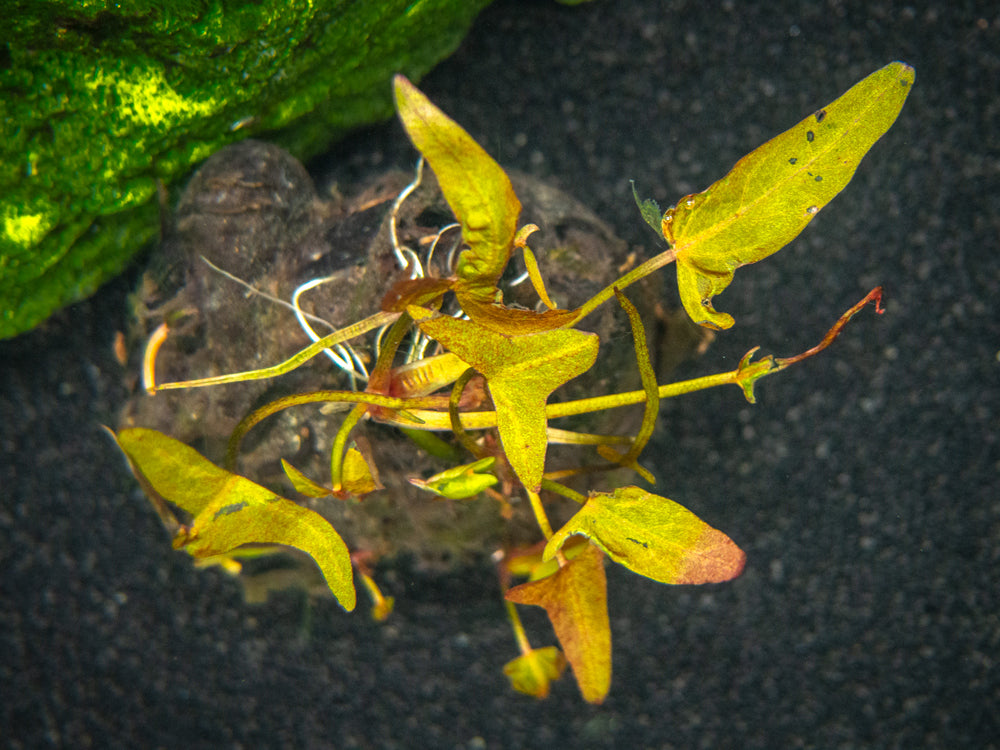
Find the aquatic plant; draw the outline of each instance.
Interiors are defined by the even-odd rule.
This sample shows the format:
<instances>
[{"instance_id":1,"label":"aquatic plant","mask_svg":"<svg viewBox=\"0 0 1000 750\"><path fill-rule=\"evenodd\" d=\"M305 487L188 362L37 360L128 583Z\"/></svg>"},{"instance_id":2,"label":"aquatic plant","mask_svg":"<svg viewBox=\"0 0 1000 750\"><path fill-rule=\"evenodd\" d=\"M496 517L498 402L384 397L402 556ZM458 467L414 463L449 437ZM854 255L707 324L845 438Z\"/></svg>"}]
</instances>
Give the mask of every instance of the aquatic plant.
<instances>
[{"instance_id":1,"label":"aquatic plant","mask_svg":"<svg viewBox=\"0 0 1000 750\"><path fill-rule=\"evenodd\" d=\"M637 200L642 217L666 238L668 248L623 273L618 279L576 308L560 308L550 297L529 240L537 226L518 226L521 205L505 172L460 126L446 116L403 76L394 83L398 114L411 140L432 169L461 229L463 246L440 275L414 255L396 248L404 271L370 316L338 329L278 365L244 372L157 385L154 375L156 351L168 327L149 343L146 374L148 392L220 385L283 375L322 352L339 351L344 368L361 359L349 342L380 330L365 390L321 390L285 396L249 413L230 436L224 467L217 466L189 446L155 430L131 426L115 436L150 499L175 531L173 545L194 556L238 568L238 557L273 551L276 545L296 548L313 557L335 599L348 611L356 607L355 572L373 597L376 618L385 618L393 605L372 580L369 551L351 546L322 515L235 472L243 438L264 419L284 409L312 403L341 404L347 412L332 442L329 476L322 481L281 460L289 483L301 495L333 503L364 503L366 494L383 490L370 451L351 434L363 419L394 425L414 437L442 434L420 444L443 455L467 455L433 477L412 477L411 483L449 501L466 502L482 496L498 501L497 512L507 518L518 499L527 500L540 539L535 546L499 549L495 555L507 609L522 654L503 667L515 689L543 698L568 662L586 701L601 703L611 686L611 649L604 558L663 584L716 584L741 574L746 554L727 536L678 503L636 485L596 489L603 472L630 470L652 485L654 475L639 462L655 428L661 399L727 384L737 385L752 403L757 382L826 349L852 317L871 301L880 313L881 288L875 288L845 312L815 346L793 357L756 356L752 348L731 371L660 385L650 358L643 318L627 297L628 286L675 262L682 305L695 323L717 330L731 328L734 318L712 306L739 267L765 259L792 240L848 183L864 155L897 118L914 80L913 68L897 61L875 72L834 101L741 159L723 179L661 213L655 202ZM599 336L579 328L598 307L614 300L630 323L641 389L559 401L550 398L560 387L589 370L598 358ZM598 435L556 428L552 421L642 403L643 416L634 436ZM510 259L519 252L539 301L536 310L505 304L499 284ZM560 647L532 648L517 613L516 604L541 606L550 618ZM559 443L596 451L574 469L547 469L548 446ZM558 529L551 524L551 508L561 502L580 506ZM570 485L583 481L586 495Z\"/></svg>"}]
</instances>

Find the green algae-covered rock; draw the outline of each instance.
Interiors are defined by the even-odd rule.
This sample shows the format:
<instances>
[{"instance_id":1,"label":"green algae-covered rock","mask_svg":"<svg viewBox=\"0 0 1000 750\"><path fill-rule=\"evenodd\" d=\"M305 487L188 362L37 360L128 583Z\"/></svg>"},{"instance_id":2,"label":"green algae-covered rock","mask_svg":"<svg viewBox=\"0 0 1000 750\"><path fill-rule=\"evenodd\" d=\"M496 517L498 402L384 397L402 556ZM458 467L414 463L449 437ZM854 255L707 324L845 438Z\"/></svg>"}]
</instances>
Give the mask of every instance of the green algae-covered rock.
<instances>
[{"instance_id":1,"label":"green algae-covered rock","mask_svg":"<svg viewBox=\"0 0 1000 750\"><path fill-rule=\"evenodd\" d=\"M416 79L456 47L474 17L490 0L129 0L114 4L99 0L23 0L6 14L0 45L0 339L35 326L57 308L90 294L157 233L160 222L156 184L170 185L220 146L253 135L277 141L302 159L315 154L350 129L391 114L390 77L398 71Z\"/></svg>"}]
</instances>

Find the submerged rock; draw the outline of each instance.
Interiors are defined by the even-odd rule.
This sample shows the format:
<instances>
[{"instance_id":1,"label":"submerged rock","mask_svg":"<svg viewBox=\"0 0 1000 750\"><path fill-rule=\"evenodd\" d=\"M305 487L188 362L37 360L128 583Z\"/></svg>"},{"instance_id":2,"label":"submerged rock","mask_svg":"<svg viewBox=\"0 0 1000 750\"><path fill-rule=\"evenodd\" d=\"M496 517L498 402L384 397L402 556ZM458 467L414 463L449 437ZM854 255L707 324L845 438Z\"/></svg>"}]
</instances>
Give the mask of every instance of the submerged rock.
<instances>
[{"instance_id":1,"label":"submerged rock","mask_svg":"<svg viewBox=\"0 0 1000 750\"><path fill-rule=\"evenodd\" d=\"M371 315L394 282L407 277L394 252L390 225L395 201L414 175L398 171L376 174L336 196L319 196L307 171L284 150L266 143L247 141L218 151L194 176L181 199L160 252L152 262L136 298L135 361L150 332L166 320L171 330L156 359L157 383L242 371L278 364L311 342L288 304L302 283L323 279L300 296L301 308L316 318L312 325L318 336ZM470 501L444 501L410 485L408 477L424 478L450 467L389 426L364 421L351 435L371 449L384 488L359 502L299 497L281 469L282 457L319 482L329 475L329 451L345 410L338 403L287 408L250 431L240 456L239 472L326 515L351 547L380 556L410 554L422 565L450 565L484 557L503 544L534 542L538 534L529 510L513 496L514 521L503 521L500 502L484 495ZM636 263L629 247L589 210L559 190L526 175L510 175L524 208L520 221L541 227L531 238L551 298L562 307L578 306ZM155 428L194 446L218 463L231 430L250 410L282 395L324 389L351 389L351 377L323 355L279 378L146 394L139 385L122 412L122 425ZM586 319L581 327L599 334L603 343L597 366L556 393L559 398L578 398L640 387L628 320L612 301ZM458 248L458 230L443 232L428 264L429 242L453 219L430 171L396 210L399 244L413 249L433 274L444 275ZM655 276L629 288L627 294L643 314L652 348L663 362L690 354L705 341L683 324L668 325L669 335L682 344L663 347L665 323L677 320L663 314L657 303L662 278ZM625 434L639 425L641 406L562 422L560 428ZM515 255L501 283L505 303L533 307L539 302L529 282L516 283L525 269L520 255ZM552 465L580 465L596 459L592 448L550 446ZM358 358L374 362L375 334L353 341Z\"/></svg>"}]
</instances>

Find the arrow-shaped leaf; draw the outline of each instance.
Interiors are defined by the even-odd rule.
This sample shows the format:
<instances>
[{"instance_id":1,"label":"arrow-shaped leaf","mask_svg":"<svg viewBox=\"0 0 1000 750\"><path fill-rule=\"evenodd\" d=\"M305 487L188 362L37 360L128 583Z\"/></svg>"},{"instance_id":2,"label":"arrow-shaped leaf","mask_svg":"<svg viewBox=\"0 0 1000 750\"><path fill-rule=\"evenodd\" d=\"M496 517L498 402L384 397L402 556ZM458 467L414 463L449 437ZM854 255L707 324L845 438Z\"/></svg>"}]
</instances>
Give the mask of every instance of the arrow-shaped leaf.
<instances>
[{"instance_id":1,"label":"arrow-shaped leaf","mask_svg":"<svg viewBox=\"0 0 1000 750\"><path fill-rule=\"evenodd\" d=\"M556 635L572 668L583 697L590 703L601 703L609 691L611 678L611 636L607 609L606 578L602 562L603 554L596 548L588 544L586 549L551 576L511 588L506 593L506 600L516 603L541 606L546 610Z\"/></svg>"},{"instance_id":2,"label":"arrow-shaped leaf","mask_svg":"<svg viewBox=\"0 0 1000 750\"><path fill-rule=\"evenodd\" d=\"M343 607L350 612L355 607L356 597L349 551L340 536L322 516L279 496L249 480L214 465L189 446L154 430L135 428L122 430L115 436L145 490L185 510L194 517L190 526L181 528L174 540L174 547L182 547L194 557L203 558L227 553L245 544L279 544L296 548L310 555L319 566L331 591Z\"/></svg>"},{"instance_id":3,"label":"arrow-shaped leaf","mask_svg":"<svg viewBox=\"0 0 1000 750\"><path fill-rule=\"evenodd\" d=\"M782 248L799 234L812 218L847 185L865 154L896 120L916 76L912 67L896 61L865 78L833 102L741 159L726 176L701 193L687 196L662 216L662 233L675 251L681 300L691 319L707 327L722 329L732 327L733 317L715 311L710 300L729 286L736 268L762 259Z\"/></svg>"},{"instance_id":4,"label":"arrow-shaped leaf","mask_svg":"<svg viewBox=\"0 0 1000 750\"><path fill-rule=\"evenodd\" d=\"M594 493L584 505L548 542L543 554L543 560L551 559L571 535L580 534L589 538L616 562L641 575L666 584L694 584L722 582L740 575L745 563L746 555L728 536L708 525L689 510L669 499L652 494L634 486L616 489L613 494Z\"/></svg>"},{"instance_id":5,"label":"arrow-shaped leaf","mask_svg":"<svg viewBox=\"0 0 1000 750\"><path fill-rule=\"evenodd\" d=\"M596 359L599 343L597 335L572 329L558 329L520 335L505 335L469 320L460 320L421 308L411 307L407 310L425 334L436 340L484 376L496 410L498 431L510 465L526 488L536 493L541 486L547 444L545 407L548 396L558 387L589 369Z\"/></svg>"}]
</instances>

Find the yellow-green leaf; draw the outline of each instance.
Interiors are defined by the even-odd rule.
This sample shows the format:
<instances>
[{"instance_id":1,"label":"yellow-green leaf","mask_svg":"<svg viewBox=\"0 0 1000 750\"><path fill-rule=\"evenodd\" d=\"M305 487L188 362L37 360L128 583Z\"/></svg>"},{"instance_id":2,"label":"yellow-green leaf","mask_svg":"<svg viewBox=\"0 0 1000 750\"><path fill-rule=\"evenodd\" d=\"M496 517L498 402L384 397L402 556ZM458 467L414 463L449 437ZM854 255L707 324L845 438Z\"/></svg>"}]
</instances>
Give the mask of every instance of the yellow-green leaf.
<instances>
[{"instance_id":1,"label":"yellow-green leaf","mask_svg":"<svg viewBox=\"0 0 1000 750\"><path fill-rule=\"evenodd\" d=\"M482 301L492 301L496 284L509 259L521 206L504 171L469 134L428 100L426 96L404 77L398 74L394 79L395 99L400 119L414 145L424 156L434 172L445 198L462 227L463 238L470 248L461 253L458 259L456 292L460 298L467 295Z\"/></svg>"},{"instance_id":2,"label":"yellow-green leaf","mask_svg":"<svg viewBox=\"0 0 1000 750\"><path fill-rule=\"evenodd\" d=\"M296 491L305 496L317 498L328 497L334 493L331 489L316 482L302 472L284 459L281 459L281 464L284 471Z\"/></svg>"},{"instance_id":3,"label":"yellow-green leaf","mask_svg":"<svg viewBox=\"0 0 1000 750\"><path fill-rule=\"evenodd\" d=\"M559 678L564 670L567 662L561 651L553 646L532 649L507 663L502 670L509 679L512 687L519 692L539 698L546 698L550 691L551 683Z\"/></svg>"},{"instance_id":4,"label":"yellow-green leaf","mask_svg":"<svg viewBox=\"0 0 1000 750\"><path fill-rule=\"evenodd\" d=\"M408 311L424 333L436 340L484 376L496 410L498 432L510 465L526 488L536 493L541 486L547 443L545 407L548 396L558 387L589 369L596 359L599 343L597 335L572 329L559 329L521 335L505 335L468 320L459 320L446 315L437 315L423 308L409 307Z\"/></svg>"},{"instance_id":5,"label":"yellow-green leaf","mask_svg":"<svg viewBox=\"0 0 1000 750\"><path fill-rule=\"evenodd\" d=\"M606 581L601 552L590 544L586 549L551 576L511 588L506 593L506 599L514 603L541 606L546 610L556 635L572 668L582 695L590 703L601 703L609 692L611 677L611 635L607 610Z\"/></svg>"},{"instance_id":6,"label":"yellow-green leaf","mask_svg":"<svg viewBox=\"0 0 1000 750\"><path fill-rule=\"evenodd\" d=\"M342 499L348 496L359 498L382 487L376 480L365 457L357 448L352 447L345 453L342 469L342 490L336 491L313 480L284 459L280 459L283 469L297 492L310 497L321 498L333 495Z\"/></svg>"},{"instance_id":7,"label":"yellow-green leaf","mask_svg":"<svg viewBox=\"0 0 1000 750\"><path fill-rule=\"evenodd\" d=\"M425 480L417 478L409 478L410 483L444 498L458 500L471 498L476 496L486 489L498 483L497 477L489 472L495 463L495 458L490 456L471 463L443 471Z\"/></svg>"},{"instance_id":8,"label":"yellow-green leaf","mask_svg":"<svg viewBox=\"0 0 1000 750\"><path fill-rule=\"evenodd\" d=\"M651 484L655 484L655 480L649 471L638 465L637 460L654 432L658 416L659 402L658 384L650 356L644 327L638 310L625 296L621 291L615 288L614 292L620 304L629 318L636 352L636 357L642 385L646 395L646 400L642 422L631 446L626 453L622 454L605 445L599 446L598 451L602 456L620 465L632 468Z\"/></svg>"},{"instance_id":9,"label":"yellow-green leaf","mask_svg":"<svg viewBox=\"0 0 1000 750\"><path fill-rule=\"evenodd\" d=\"M279 496L247 479L217 467L187 445L154 430L134 428L120 431L116 438L144 489L194 515L191 526L181 528L174 540L175 547L182 547L194 557L201 558L225 554L245 544L278 544L296 548L310 555L319 566L332 593L346 610L353 610L356 598L349 552L341 537L322 516Z\"/></svg>"},{"instance_id":10,"label":"yellow-green leaf","mask_svg":"<svg viewBox=\"0 0 1000 750\"><path fill-rule=\"evenodd\" d=\"M536 257L527 244L527 238L533 233L539 229L536 224L529 224L522 227L517 233L513 242L514 246L521 249L527 272L532 285L545 307L550 310L556 309L556 305L551 299L546 289Z\"/></svg>"},{"instance_id":11,"label":"yellow-green leaf","mask_svg":"<svg viewBox=\"0 0 1000 750\"><path fill-rule=\"evenodd\" d=\"M809 221L848 184L863 156L896 120L916 76L912 67L896 61L865 78L833 102L741 159L726 176L701 193L687 196L662 216L662 232L676 254L679 291L683 305L695 323L722 330L733 325L733 317L715 311L710 300L729 286L736 268L762 259L782 248L799 234Z\"/></svg>"},{"instance_id":12,"label":"yellow-green leaf","mask_svg":"<svg viewBox=\"0 0 1000 750\"><path fill-rule=\"evenodd\" d=\"M350 447L344 457L342 473L342 490L355 497L359 497L383 488L373 471L373 466L362 452L354 447Z\"/></svg>"},{"instance_id":13,"label":"yellow-green leaf","mask_svg":"<svg viewBox=\"0 0 1000 750\"><path fill-rule=\"evenodd\" d=\"M641 575L666 584L697 584L727 581L741 574L745 564L746 555L728 536L708 525L689 510L671 500L633 486L616 489L613 494L594 493L584 505L548 542L542 559L551 559L571 535L580 534L589 538L616 562Z\"/></svg>"}]
</instances>

